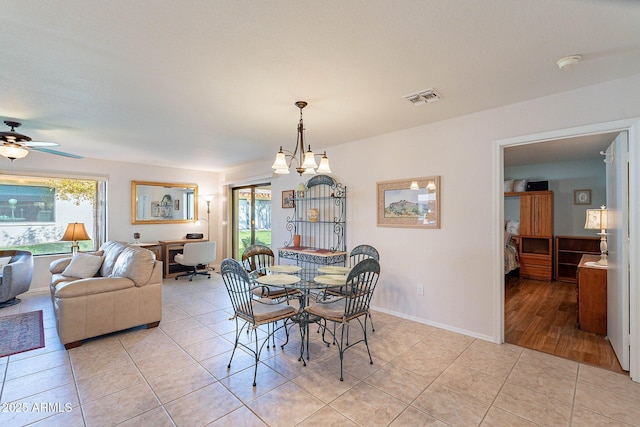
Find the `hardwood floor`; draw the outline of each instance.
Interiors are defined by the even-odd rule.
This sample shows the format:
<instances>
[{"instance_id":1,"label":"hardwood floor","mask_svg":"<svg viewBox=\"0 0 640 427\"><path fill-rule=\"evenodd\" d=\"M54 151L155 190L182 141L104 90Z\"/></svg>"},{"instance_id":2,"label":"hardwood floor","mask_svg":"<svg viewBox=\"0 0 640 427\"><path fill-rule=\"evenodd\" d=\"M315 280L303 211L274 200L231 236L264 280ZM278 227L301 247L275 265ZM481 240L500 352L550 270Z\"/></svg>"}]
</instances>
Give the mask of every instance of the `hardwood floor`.
<instances>
[{"instance_id":1,"label":"hardwood floor","mask_svg":"<svg viewBox=\"0 0 640 427\"><path fill-rule=\"evenodd\" d=\"M578 329L577 322L576 285L572 283L539 281L511 276L507 276L505 280L505 342L555 355L576 361L602 367L617 372L624 373L615 355L610 343L606 337Z\"/></svg>"}]
</instances>

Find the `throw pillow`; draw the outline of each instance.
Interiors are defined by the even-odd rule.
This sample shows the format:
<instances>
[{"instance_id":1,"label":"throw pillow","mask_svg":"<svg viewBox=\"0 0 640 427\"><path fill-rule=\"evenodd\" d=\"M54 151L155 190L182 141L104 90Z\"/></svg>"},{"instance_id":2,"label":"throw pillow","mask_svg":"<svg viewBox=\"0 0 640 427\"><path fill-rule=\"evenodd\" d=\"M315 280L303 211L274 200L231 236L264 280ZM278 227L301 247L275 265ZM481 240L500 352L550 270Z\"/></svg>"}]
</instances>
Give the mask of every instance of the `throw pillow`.
<instances>
[{"instance_id":1,"label":"throw pillow","mask_svg":"<svg viewBox=\"0 0 640 427\"><path fill-rule=\"evenodd\" d=\"M95 275L100 268L104 260L104 256L98 256L82 253L78 253L72 260L62 273L63 276L67 276L81 278L83 279L95 276Z\"/></svg>"}]
</instances>

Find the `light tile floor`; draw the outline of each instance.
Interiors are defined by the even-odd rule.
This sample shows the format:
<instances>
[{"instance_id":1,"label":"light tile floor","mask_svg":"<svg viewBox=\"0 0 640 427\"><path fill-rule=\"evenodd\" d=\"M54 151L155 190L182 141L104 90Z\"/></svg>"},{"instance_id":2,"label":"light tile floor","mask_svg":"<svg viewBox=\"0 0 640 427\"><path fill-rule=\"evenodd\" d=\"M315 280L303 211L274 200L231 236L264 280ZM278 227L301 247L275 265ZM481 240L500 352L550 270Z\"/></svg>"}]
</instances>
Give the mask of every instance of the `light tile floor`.
<instances>
[{"instance_id":1,"label":"light tile floor","mask_svg":"<svg viewBox=\"0 0 640 427\"><path fill-rule=\"evenodd\" d=\"M370 365L363 343L346 352L344 382L339 382L339 361L336 348L324 346L314 327L310 344L311 359L305 368L298 360L300 337L294 328L288 346L264 351L258 371L257 387L252 388L253 358L243 351L237 352L230 370L226 369L233 345L235 322L230 321L229 300L220 276L216 273L211 279L197 278L192 282L165 280L163 320L158 328L148 330L139 328L87 341L82 346L66 352L57 337L50 298L46 293L25 294L20 305L0 310L1 315L40 309L44 310L46 348L1 358L2 388L0 396L0 426L105 426L109 425L150 426L428 426L544 426L640 425L640 386L623 375L511 345L501 346L374 311L375 332L368 335L374 364ZM356 328L351 328L352 338L357 335Z\"/></svg>"}]
</instances>

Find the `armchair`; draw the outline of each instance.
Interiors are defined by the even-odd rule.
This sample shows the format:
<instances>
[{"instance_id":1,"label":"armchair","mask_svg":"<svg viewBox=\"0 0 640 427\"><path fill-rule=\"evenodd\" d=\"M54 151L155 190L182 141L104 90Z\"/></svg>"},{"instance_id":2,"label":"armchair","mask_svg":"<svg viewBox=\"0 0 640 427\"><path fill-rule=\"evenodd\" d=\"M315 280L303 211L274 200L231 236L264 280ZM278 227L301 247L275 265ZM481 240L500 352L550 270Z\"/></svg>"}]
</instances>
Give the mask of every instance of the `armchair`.
<instances>
[{"instance_id":1,"label":"armchair","mask_svg":"<svg viewBox=\"0 0 640 427\"><path fill-rule=\"evenodd\" d=\"M34 265L32 255L29 251L13 250L0 251L0 258L10 258L6 264L1 268L0 285L0 308L17 304L21 301L16 296L29 290L32 278Z\"/></svg>"}]
</instances>

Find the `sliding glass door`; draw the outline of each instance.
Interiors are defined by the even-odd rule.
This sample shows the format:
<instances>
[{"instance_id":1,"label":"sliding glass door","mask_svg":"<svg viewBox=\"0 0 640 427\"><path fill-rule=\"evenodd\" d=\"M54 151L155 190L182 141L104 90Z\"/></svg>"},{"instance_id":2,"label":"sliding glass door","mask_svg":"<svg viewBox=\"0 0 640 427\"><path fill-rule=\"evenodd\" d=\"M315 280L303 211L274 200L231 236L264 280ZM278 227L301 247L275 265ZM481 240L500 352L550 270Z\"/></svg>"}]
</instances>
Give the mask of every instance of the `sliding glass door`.
<instances>
[{"instance_id":1,"label":"sliding glass door","mask_svg":"<svg viewBox=\"0 0 640 427\"><path fill-rule=\"evenodd\" d=\"M271 188L270 184L259 184L256 185L237 187L233 189L233 250L234 258L240 259L242 254L246 247L255 244L259 244L271 246Z\"/></svg>"}]
</instances>

